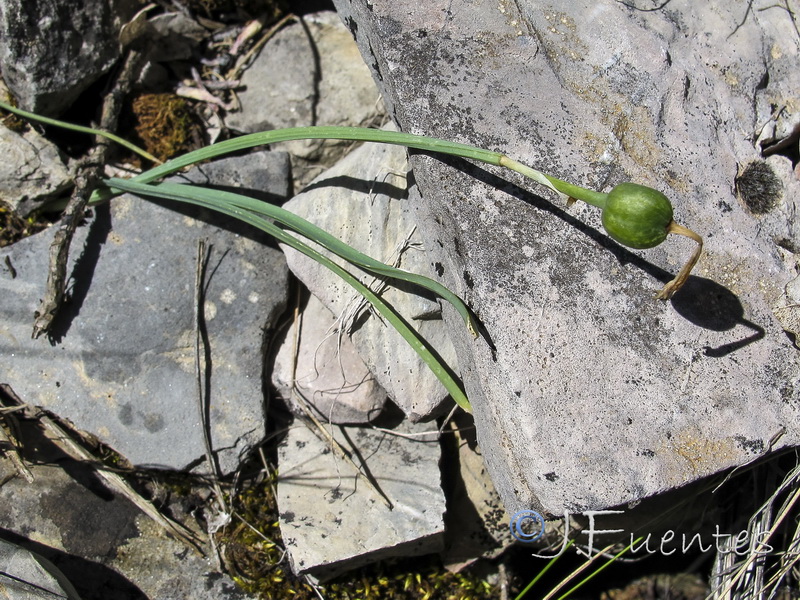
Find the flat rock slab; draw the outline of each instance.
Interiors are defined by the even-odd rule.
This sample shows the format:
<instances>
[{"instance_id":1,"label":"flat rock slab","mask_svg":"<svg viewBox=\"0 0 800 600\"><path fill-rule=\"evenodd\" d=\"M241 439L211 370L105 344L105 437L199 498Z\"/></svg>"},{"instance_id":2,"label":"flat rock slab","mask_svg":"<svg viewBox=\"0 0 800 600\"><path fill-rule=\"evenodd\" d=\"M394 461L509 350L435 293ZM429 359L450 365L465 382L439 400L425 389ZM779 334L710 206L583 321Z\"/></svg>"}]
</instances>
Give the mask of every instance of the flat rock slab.
<instances>
[{"instance_id":1,"label":"flat rock slab","mask_svg":"<svg viewBox=\"0 0 800 600\"><path fill-rule=\"evenodd\" d=\"M624 3L454 2L335 0L341 16L354 35L400 129L499 150L558 177L604 191L627 179L660 189L675 203L676 219L706 237L706 252L688 285L668 304L653 300L654 293L679 269L691 250L690 242L674 239L651 251L631 251L610 241L600 226L598 210L578 204L570 209L525 191L538 188L507 173L424 156L413 157L414 172L424 199L417 221L433 261L442 264L442 281L467 300L481 318L496 349L484 339L473 341L454 313L446 310L467 391L473 405L479 443L507 510L534 509L554 514L613 506L668 490L798 442L800 356L771 311L795 273L797 239L772 239L751 207L734 195L737 166L761 160L756 146L765 92L788 108L794 106L770 74L779 61L797 64L796 34L783 34L792 23L784 11L717 2L639 10ZM779 181L765 205L791 215L800 197L791 168L771 169ZM789 162L776 154L767 161Z\"/></svg>"},{"instance_id":2,"label":"flat rock slab","mask_svg":"<svg viewBox=\"0 0 800 600\"><path fill-rule=\"evenodd\" d=\"M262 383L264 331L273 325L285 306L288 272L281 252L264 245L265 237L209 213L185 215L145 200L124 196L94 210L97 215L78 230L72 249L70 301L56 325L54 344L31 338L32 316L43 293L48 267L48 251L55 227L19 242L0 252L0 263L8 257L17 277L13 277L6 264L0 272L1 305L0 350L4 358L0 375L26 402L45 407L82 430L93 433L137 465L184 469L205 461L195 376L194 327L194 290L198 240L206 240L210 249L204 310L209 346L207 411L213 445L223 472L236 469L241 455L262 439L265 432ZM287 164L284 156L268 154L228 160L228 171L248 161L257 176L263 169ZM272 191L286 193L288 172ZM212 172L219 167L205 166L204 172Z\"/></svg>"},{"instance_id":3,"label":"flat rock slab","mask_svg":"<svg viewBox=\"0 0 800 600\"><path fill-rule=\"evenodd\" d=\"M281 534L290 556L295 573L326 579L351 569L383 559L421 555L440 551L443 547L445 499L441 486L439 433L432 424L411 424L406 421L390 432L354 427L328 427L329 432L367 468L381 492L394 506L391 511L379 495L358 478L352 465L330 451L325 442L302 423L294 423L279 449L280 476L277 489Z\"/></svg>"},{"instance_id":4,"label":"flat rock slab","mask_svg":"<svg viewBox=\"0 0 800 600\"><path fill-rule=\"evenodd\" d=\"M405 148L379 144L366 144L351 153L315 180L302 192L286 203L285 208L305 218L368 256L417 274L435 276L435 269L421 248L413 209L421 200L415 185L406 178L407 161ZM294 274L341 320L343 330L349 334L359 353L388 395L414 422L437 414L448 395L446 390L419 356L393 327L370 312L358 293L323 266L292 249L286 248L287 261ZM380 290L382 298L399 312L441 356L445 363L455 367L457 358L445 324L441 319L441 307L437 299L423 296L413 286L387 287L337 257L337 262L361 277L363 283Z\"/></svg>"}]
</instances>

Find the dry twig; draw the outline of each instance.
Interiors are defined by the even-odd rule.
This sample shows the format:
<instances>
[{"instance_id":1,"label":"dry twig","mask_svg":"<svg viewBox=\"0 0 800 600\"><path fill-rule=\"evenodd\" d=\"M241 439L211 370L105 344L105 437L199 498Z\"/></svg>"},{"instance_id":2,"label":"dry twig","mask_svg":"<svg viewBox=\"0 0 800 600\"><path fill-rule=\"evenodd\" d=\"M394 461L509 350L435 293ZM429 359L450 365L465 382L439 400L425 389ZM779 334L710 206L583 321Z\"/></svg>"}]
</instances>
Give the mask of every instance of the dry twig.
<instances>
[{"instance_id":1,"label":"dry twig","mask_svg":"<svg viewBox=\"0 0 800 600\"><path fill-rule=\"evenodd\" d=\"M221 508L225 513L229 512L224 499L224 495L219 484L221 473L214 454L207 408L207 403L209 399L207 362L208 352L208 342L205 330L203 314L205 298L203 287L208 258L204 240L199 240L197 252L194 305L195 353L195 368L198 409L200 419L207 462L212 474L213 487Z\"/></svg>"},{"instance_id":2,"label":"dry twig","mask_svg":"<svg viewBox=\"0 0 800 600\"><path fill-rule=\"evenodd\" d=\"M34 483L34 476L25 464L18 450L18 443L15 443L6 432L2 424L2 420L6 419L13 436L19 441L19 428L16 423L12 414L21 408L17 406L8 407L4 404L2 396L0 396L0 451L6 452L18 473L29 483Z\"/></svg>"},{"instance_id":3,"label":"dry twig","mask_svg":"<svg viewBox=\"0 0 800 600\"><path fill-rule=\"evenodd\" d=\"M65 295L69 249L75 231L84 214L90 195L97 183L103 176L103 169L107 159L110 143L107 139L98 136L96 144L89 154L78 163L75 179L75 187L50 248L50 263L45 294L34 316L32 337L37 338L50 331L57 313L61 306ZM143 62L143 57L139 52L129 51L112 90L107 94L103 104L99 128L108 131L115 131L124 98L137 77Z\"/></svg>"}]
</instances>

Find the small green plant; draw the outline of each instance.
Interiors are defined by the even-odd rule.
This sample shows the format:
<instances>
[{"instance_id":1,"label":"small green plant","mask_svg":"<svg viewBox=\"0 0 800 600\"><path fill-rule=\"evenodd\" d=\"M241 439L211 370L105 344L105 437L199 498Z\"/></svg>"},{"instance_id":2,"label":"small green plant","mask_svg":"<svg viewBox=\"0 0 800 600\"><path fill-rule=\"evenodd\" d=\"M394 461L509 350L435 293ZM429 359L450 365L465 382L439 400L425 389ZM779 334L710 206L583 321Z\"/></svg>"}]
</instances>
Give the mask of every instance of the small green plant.
<instances>
[{"instance_id":1,"label":"small green plant","mask_svg":"<svg viewBox=\"0 0 800 600\"><path fill-rule=\"evenodd\" d=\"M641 537L635 540L612 556L608 556L613 545L592 555L587 561L566 576L541 599L544 600L567 600L573 596L575 592L598 575L641 541ZM532 588L563 555L565 550L574 544L574 540L570 540L557 555L553 557L516 597L515 600L524 600ZM592 571L575 584L566 592L556 597L561 590L580 575L594 566ZM602 564L595 566L599 561L601 557L607 557L606 561Z\"/></svg>"},{"instance_id":2,"label":"small green plant","mask_svg":"<svg viewBox=\"0 0 800 600\"><path fill-rule=\"evenodd\" d=\"M385 143L456 156L510 169L550 189L568 201L581 200L602 210L602 222L611 237L620 243L633 248L650 248L662 243L670 233L686 236L698 242L695 251L676 277L659 292L657 298L668 299L685 283L702 250L702 238L674 221L672 205L663 194L649 187L628 183L619 184L608 193L596 192L550 176L499 153L464 144L412 134L364 128L323 126L282 129L251 134L217 143L172 159L128 180L110 178L91 195L90 203L95 204L107 201L123 192L197 205L237 218L262 230L327 267L361 293L382 316L393 326L424 360L460 407L469 412L471 407L466 395L450 370L395 310L346 270L298 238L297 234L320 245L351 264L373 275L402 280L433 292L454 305L473 337L479 336L479 321L460 297L435 280L386 265L361 253L310 223L281 208L238 194L189 185L158 182L162 178L197 163L257 146L292 140L311 139L334 139ZM117 136L41 117L0 102L0 108L20 115L70 129L101 135L120 142ZM152 159L148 154L129 143L121 141L126 147Z\"/></svg>"}]
</instances>

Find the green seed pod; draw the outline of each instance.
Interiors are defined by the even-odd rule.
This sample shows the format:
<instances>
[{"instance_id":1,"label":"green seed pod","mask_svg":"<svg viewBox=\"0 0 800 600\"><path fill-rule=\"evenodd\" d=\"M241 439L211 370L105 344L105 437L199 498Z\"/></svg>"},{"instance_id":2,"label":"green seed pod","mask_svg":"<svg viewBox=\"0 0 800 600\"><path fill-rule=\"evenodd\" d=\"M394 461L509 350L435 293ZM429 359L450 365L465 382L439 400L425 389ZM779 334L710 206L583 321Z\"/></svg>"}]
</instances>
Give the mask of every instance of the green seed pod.
<instances>
[{"instance_id":1,"label":"green seed pod","mask_svg":"<svg viewBox=\"0 0 800 600\"><path fill-rule=\"evenodd\" d=\"M673 220L673 207L665 195L658 191L649 187L632 183L620 183L609 192L602 214L602 223L608 234L616 241L631 248L641 249L655 247L666 239L669 227Z\"/></svg>"}]
</instances>

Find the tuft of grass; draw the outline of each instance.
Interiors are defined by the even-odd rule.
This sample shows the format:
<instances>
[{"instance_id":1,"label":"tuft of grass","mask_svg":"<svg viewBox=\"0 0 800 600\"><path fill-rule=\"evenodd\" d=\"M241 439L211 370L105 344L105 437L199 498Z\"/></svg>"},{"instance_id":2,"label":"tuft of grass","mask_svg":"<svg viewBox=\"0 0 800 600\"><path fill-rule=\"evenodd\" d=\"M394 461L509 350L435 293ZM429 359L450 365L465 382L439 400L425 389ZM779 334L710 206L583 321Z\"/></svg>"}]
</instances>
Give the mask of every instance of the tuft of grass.
<instances>
[{"instance_id":1,"label":"tuft of grass","mask_svg":"<svg viewBox=\"0 0 800 600\"><path fill-rule=\"evenodd\" d=\"M747 524L747 539L749 543L743 553L741 546L737 547L735 538L726 538L718 547L711 578L712 591L708 598L731 600L748 600L752 598L779 599L800 597L800 484L800 459L796 454L793 458L793 465L778 485L771 485L766 499L753 510Z\"/></svg>"}]
</instances>

